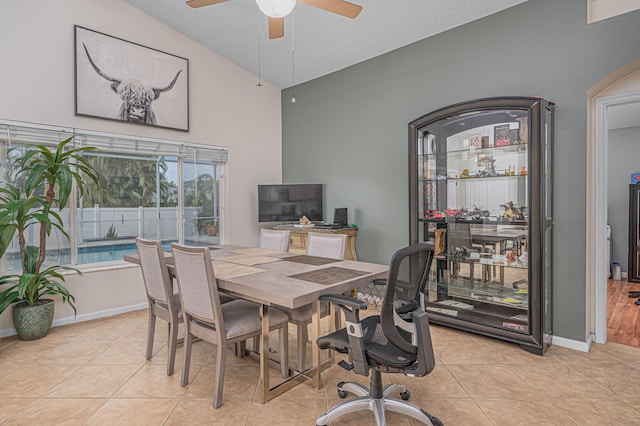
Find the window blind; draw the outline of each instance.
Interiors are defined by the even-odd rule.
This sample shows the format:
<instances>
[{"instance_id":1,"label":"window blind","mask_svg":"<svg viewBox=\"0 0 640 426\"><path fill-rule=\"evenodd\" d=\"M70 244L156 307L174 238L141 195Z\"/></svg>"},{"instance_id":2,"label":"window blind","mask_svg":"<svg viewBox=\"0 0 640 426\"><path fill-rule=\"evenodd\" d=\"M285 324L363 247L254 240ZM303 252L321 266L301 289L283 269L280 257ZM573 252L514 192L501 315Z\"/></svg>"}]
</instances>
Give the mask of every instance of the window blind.
<instances>
[{"instance_id":1,"label":"window blind","mask_svg":"<svg viewBox=\"0 0 640 426\"><path fill-rule=\"evenodd\" d=\"M93 146L102 151L136 155L163 155L218 162L226 162L228 158L228 150L222 147L132 136L50 126L20 124L0 122L0 139L9 145L18 144L42 144L46 145L55 144L74 135L73 146L77 147L86 146Z\"/></svg>"}]
</instances>

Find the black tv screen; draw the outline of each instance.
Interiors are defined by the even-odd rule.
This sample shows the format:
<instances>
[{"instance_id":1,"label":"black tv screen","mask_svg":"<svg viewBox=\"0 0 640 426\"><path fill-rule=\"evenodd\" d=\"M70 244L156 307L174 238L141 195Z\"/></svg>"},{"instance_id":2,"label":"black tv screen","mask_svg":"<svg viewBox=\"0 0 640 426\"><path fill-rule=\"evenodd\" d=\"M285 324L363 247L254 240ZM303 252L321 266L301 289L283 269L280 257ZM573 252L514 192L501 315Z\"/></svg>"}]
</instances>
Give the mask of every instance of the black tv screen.
<instances>
[{"instance_id":1,"label":"black tv screen","mask_svg":"<svg viewBox=\"0 0 640 426\"><path fill-rule=\"evenodd\" d=\"M303 215L312 221L317 222L323 221L323 211L322 184L279 184L275 185L258 185L258 196L259 222L287 222L298 221Z\"/></svg>"}]
</instances>

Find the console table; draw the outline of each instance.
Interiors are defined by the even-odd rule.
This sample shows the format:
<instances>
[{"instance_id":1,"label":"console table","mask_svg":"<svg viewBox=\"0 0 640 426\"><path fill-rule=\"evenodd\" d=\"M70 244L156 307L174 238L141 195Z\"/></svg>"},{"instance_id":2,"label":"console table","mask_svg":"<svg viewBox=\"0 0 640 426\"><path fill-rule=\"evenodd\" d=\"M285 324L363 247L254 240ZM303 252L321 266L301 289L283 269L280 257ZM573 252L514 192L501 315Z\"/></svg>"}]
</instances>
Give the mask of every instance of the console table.
<instances>
[{"instance_id":1,"label":"console table","mask_svg":"<svg viewBox=\"0 0 640 426\"><path fill-rule=\"evenodd\" d=\"M311 232L317 233L340 234L346 234L348 237L346 251L346 259L358 261L355 245L355 241L358 230L358 228L350 228L348 227L336 229L311 227L296 227L292 225L277 225L272 229L281 230L288 230L290 233L291 242L289 251L296 253L306 253L308 233Z\"/></svg>"}]
</instances>

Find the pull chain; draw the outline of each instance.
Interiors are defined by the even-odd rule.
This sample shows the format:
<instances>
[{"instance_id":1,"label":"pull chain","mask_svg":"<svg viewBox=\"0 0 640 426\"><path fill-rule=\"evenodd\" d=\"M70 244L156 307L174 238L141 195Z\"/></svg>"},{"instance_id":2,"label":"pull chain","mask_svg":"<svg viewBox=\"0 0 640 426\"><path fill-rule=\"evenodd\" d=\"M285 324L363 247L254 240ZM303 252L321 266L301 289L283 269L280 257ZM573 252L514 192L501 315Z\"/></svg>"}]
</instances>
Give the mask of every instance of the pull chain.
<instances>
[{"instance_id":1,"label":"pull chain","mask_svg":"<svg viewBox=\"0 0 640 426\"><path fill-rule=\"evenodd\" d=\"M292 43L292 50L291 48L292 54L292 92L291 103L295 103L296 102L295 93L295 37L294 22L294 18L295 10L291 15L291 19L292 37L291 35Z\"/></svg>"},{"instance_id":2,"label":"pull chain","mask_svg":"<svg viewBox=\"0 0 640 426\"><path fill-rule=\"evenodd\" d=\"M261 15L259 10L258 12L258 22L257 26L258 30L257 29L258 35L257 39L258 43L258 81L256 85L256 86L260 87L263 86L261 80Z\"/></svg>"}]
</instances>

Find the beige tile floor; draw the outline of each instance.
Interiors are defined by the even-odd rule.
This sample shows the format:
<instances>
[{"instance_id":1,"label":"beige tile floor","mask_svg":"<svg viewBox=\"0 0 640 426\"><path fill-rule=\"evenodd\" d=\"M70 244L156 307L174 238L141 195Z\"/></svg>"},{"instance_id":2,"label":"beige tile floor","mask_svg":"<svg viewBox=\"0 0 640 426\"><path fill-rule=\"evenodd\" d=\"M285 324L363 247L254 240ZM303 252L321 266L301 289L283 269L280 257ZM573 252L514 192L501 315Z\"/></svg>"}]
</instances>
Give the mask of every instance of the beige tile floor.
<instances>
[{"instance_id":1,"label":"beige tile floor","mask_svg":"<svg viewBox=\"0 0 640 426\"><path fill-rule=\"evenodd\" d=\"M303 384L266 404L260 404L258 394L258 365L255 357L236 358L229 354L222 407L212 409L214 356L213 346L203 342L195 343L189 387L180 388L180 370L182 363L182 347L178 348L175 375L166 377L166 328L159 323L153 360L144 361L147 311L139 311L108 318L55 328L43 339L26 343L13 338L0 339L0 425L15 425L313 425L317 416L338 402L336 382L354 379L365 384L368 380L335 366L325 372L326 385L318 390ZM411 378L398 375L384 375L385 382L398 382L409 386L414 403L438 417L447 425L640 425L640 349L617 344L595 345L588 354L552 345L543 357L529 354L516 345L439 326L432 326L433 342L438 363L432 374L422 378ZM362 412L337 421L333 425L373 425L373 416ZM413 425L416 421L393 413L388 416L389 425ZM296 329L292 325L290 335L294 338Z\"/></svg>"}]
</instances>

